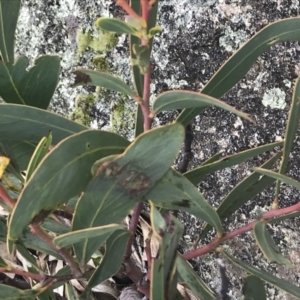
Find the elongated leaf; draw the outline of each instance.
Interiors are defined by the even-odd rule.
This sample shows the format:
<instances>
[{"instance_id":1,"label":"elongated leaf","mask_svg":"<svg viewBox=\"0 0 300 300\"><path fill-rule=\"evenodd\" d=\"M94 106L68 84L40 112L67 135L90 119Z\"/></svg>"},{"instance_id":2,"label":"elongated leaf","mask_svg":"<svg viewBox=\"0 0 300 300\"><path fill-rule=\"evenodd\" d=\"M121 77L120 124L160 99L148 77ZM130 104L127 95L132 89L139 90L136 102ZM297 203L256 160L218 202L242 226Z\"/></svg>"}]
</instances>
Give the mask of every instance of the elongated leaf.
<instances>
[{"instance_id":1,"label":"elongated leaf","mask_svg":"<svg viewBox=\"0 0 300 300\"><path fill-rule=\"evenodd\" d=\"M265 176L262 177L254 172L251 174L242 181L233 189L230 192L221 203L217 209L217 213L220 219L223 220L230 216L249 200L264 190L264 189L275 181L275 179ZM274 155L274 156L261 166L263 168L271 168L274 163L281 157L281 152ZM201 233L201 237L205 236L208 231L212 228L211 225L206 225Z\"/></svg>"},{"instance_id":2,"label":"elongated leaf","mask_svg":"<svg viewBox=\"0 0 300 300\"><path fill-rule=\"evenodd\" d=\"M273 223L282 221L286 219L290 219L295 217L299 217L300 216L300 212L298 211L290 213L289 213L282 216L278 217L268 220L268 223Z\"/></svg>"},{"instance_id":3,"label":"elongated leaf","mask_svg":"<svg viewBox=\"0 0 300 300\"><path fill-rule=\"evenodd\" d=\"M214 300L216 295L215 294L202 280L196 273L193 269L191 265L184 259L182 257L180 254L177 254L177 258L176 262L179 281L188 286L188 287L194 294L196 296L204 300Z\"/></svg>"},{"instance_id":4,"label":"elongated leaf","mask_svg":"<svg viewBox=\"0 0 300 300\"><path fill-rule=\"evenodd\" d=\"M76 231L73 231L59 236L54 239L54 242L57 246L62 247L68 246L82 241L93 237L97 237L99 242L99 244L101 239L103 244L107 238L114 232L121 229L126 229L123 225L115 224L111 224L103 226L102 226L84 229Z\"/></svg>"},{"instance_id":5,"label":"elongated leaf","mask_svg":"<svg viewBox=\"0 0 300 300\"><path fill-rule=\"evenodd\" d=\"M26 261L30 263L36 269L34 270L39 270L39 267L36 260L33 256L28 250L22 243L17 243L16 246L17 251L26 259Z\"/></svg>"},{"instance_id":6,"label":"elongated leaf","mask_svg":"<svg viewBox=\"0 0 300 300\"><path fill-rule=\"evenodd\" d=\"M16 300L20 299L25 300L35 300L36 297L39 293L39 291L33 290L21 290L7 285L1 284L0 285L0 294L1 300Z\"/></svg>"},{"instance_id":7,"label":"elongated leaf","mask_svg":"<svg viewBox=\"0 0 300 300\"><path fill-rule=\"evenodd\" d=\"M222 251L223 255L228 259L234 264L243 269L251 274L256 276L261 279L279 288L280 289L285 291L292 295L296 296L296 297L300 298L300 288L286 281L268 273L264 271L260 270L241 261L232 256L226 252Z\"/></svg>"},{"instance_id":8,"label":"elongated leaf","mask_svg":"<svg viewBox=\"0 0 300 300\"><path fill-rule=\"evenodd\" d=\"M187 91L175 90L177 91L168 91L160 94L155 100L153 106L153 110L155 114L159 113L159 112L177 109L190 108L200 107L212 105L219 107L230 112L234 113L239 116L248 120L249 121L253 120L245 113L239 111L222 101L202 93Z\"/></svg>"},{"instance_id":9,"label":"elongated leaf","mask_svg":"<svg viewBox=\"0 0 300 300\"><path fill-rule=\"evenodd\" d=\"M176 209L187 212L194 215L199 218L207 222L217 229L218 232L222 233L222 227L221 222L215 210L204 198L201 193L199 193L196 187L191 183L185 177L174 170L175 169L170 168L167 172L157 184L144 198L151 200L157 207L161 207L165 209Z\"/></svg>"},{"instance_id":10,"label":"elongated leaf","mask_svg":"<svg viewBox=\"0 0 300 300\"><path fill-rule=\"evenodd\" d=\"M118 19L114 18L108 18L100 17L102 18L98 18L95 23L96 27L99 27L104 30L117 33L120 34L124 34L135 35L137 32L137 30L133 27L128 24L128 23Z\"/></svg>"},{"instance_id":11,"label":"elongated leaf","mask_svg":"<svg viewBox=\"0 0 300 300\"><path fill-rule=\"evenodd\" d=\"M299 127L300 113L300 77L296 80L293 96L286 128L285 136L284 140L283 153L281 164L279 170L280 175L285 173L289 157L298 127ZM275 195L276 200L278 197L280 186L280 181L277 181Z\"/></svg>"},{"instance_id":12,"label":"elongated leaf","mask_svg":"<svg viewBox=\"0 0 300 300\"><path fill-rule=\"evenodd\" d=\"M225 157L220 160L213 163L198 167L188 172L184 173L184 176L191 181L195 185L199 183L203 179L206 174L230 167L243 162L253 157L270 150L277 146L282 146L283 142L277 142L261 146L251 149L247 150Z\"/></svg>"},{"instance_id":13,"label":"elongated leaf","mask_svg":"<svg viewBox=\"0 0 300 300\"><path fill-rule=\"evenodd\" d=\"M0 256L0 267L6 267L7 265L7 264Z\"/></svg>"},{"instance_id":14,"label":"elongated leaf","mask_svg":"<svg viewBox=\"0 0 300 300\"><path fill-rule=\"evenodd\" d=\"M82 192L88 183L92 179L91 166L96 160L111 154L122 153L129 143L127 140L116 134L108 132L87 130L83 132L76 134L64 140L55 147L44 159L34 173L28 183L24 188L12 213L9 224L9 238L13 240L17 239L26 225L37 215L41 212L50 212L57 207Z\"/></svg>"},{"instance_id":15,"label":"elongated leaf","mask_svg":"<svg viewBox=\"0 0 300 300\"><path fill-rule=\"evenodd\" d=\"M67 299L68 300L78 300L80 299L76 296L73 288L69 283L65 283L65 292Z\"/></svg>"},{"instance_id":16,"label":"elongated leaf","mask_svg":"<svg viewBox=\"0 0 300 300\"><path fill-rule=\"evenodd\" d=\"M256 241L260 249L263 253L266 258L271 262L276 262L279 264L283 264L291 268L293 267L292 263L280 253L279 249L275 243L274 242L270 234L267 230L265 221L261 221L256 223L253 229Z\"/></svg>"},{"instance_id":17,"label":"elongated leaf","mask_svg":"<svg viewBox=\"0 0 300 300\"><path fill-rule=\"evenodd\" d=\"M0 75L1 79L0 84L0 95L5 102L32 106L43 109L47 109L58 82L60 67L60 58L57 56L53 56L45 55L47 56L42 56L35 60L34 66L27 71L29 64L28 58L24 57L18 58L14 65L0 62Z\"/></svg>"},{"instance_id":18,"label":"elongated leaf","mask_svg":"<svg viewBox=\"0 0 300 300\"><path fill-rule=\"evenodd\" d=\"M202 90L202 93L218 98L222 97L227 92L237 83L243 78L259 56L274 44L286 41L300 41L300 17L295 18L290 18L275 22L265 27L255 35L234 54L227 61L209 81ZM195 108L193 109L186 109L178 116L177 121L182 123L185 126L197 115L204 109L202 108Z\"/></svg>"},{"instance_id":19,"label":"elongated leaf","mask_svg":"<svg viewBox=\"0 0 300 300\"><path fill-rule=\"evenodd\" d=\"M137 108L136 116L135 121L136 119L135 128L135 137L139 136L144 130L143 125L144 127L144 120L142 110L139 104Z\"/></svg>"},{"instance_id":20,"label":"elongated leaf","mask_svg":"<svg viewBox=\"0 0 300 300\"><path fill-rule=\"evenodd\" d=\"M166 172L172 164L182 144L184 135L184 128L179 124L175 124L151 130L139 136L126 150L123 155L108 164L101 167L98 174L91 182L78 202L73 220L72 231L115 223L121 223L128 213L161 178ZM98 245L97 239L90 239L83 243L74 245L75 252L80 262L83 263L87 261Z\"/></svg>"},{"instance_id":21,"label":"elongated leaf","mask_svg":"<svg viewBox=\"0 0 300 300\"><path fill-rule=\"evenodd\" d=\"M263 282L257 277L252 275L248 275L244 280L243 289L244 300L267 300L266 295L266 294Z\"/></svg>"},{"instance_id":22,"label":"elongated leaf","mask_svg":"<svg viewBox=\"0 0 300 300\"><path fill-rule=\"evenodd\" d=\"M9 150L12 157L16 162L18 166L21 170L25 170L34 151L36 146L43 136L47 135L51 130L53 135L53 144L56 144L65 138L75 133L88 129L87 127L83 126L51 112L31 107L21 105L9 104L0 104L0 142L4 144Z\"/></svg>"},{"instance_id":23,"label":"elongated leaf","mask_svg":"<svg viewBox=\"0 0 300 300\"><path fill-rule=\"evenodd\" d=\"M202 166L212 163L216 162L216 161L220 160L221 156L222 158L222 153L216 153L216 154L204 161L201 165Z\"/></svg>"},{"instance_id":24,"label":"elongated leaf","mask_svg":"<svg viewBox=\"0 0 300 300\"><path fill-rule=\"evenodd\" d=\"M270 177L281 181L298 189L300 189L300 182L297 181L291 178L281 174L268 170L260 168L255 168L254 171L259 173Z\"/></svg>"},{"instance_id":25,"label":"elongated leaf","mask_svg":"<svg viewBox=\"0 0 300 300\"><path fill-rule=\"evenodd\" d=\"M88 85L99 86L125 94L134 98L137 96L135 91L134 91L123 81L119 78L104 72L95 71L83 69L77 69L74 73L76 77L75 76L75 81L73 86L84 85Z\"/></svg>"},{"instance_id":26,"label":"elongated leaf","mask_svg":"<svg viewBox=\"0 0 300 300\"><path fill-rule=\"evenodd\" d=\"M59 222L49 217L47 218L46 219L44 223L43 221L42 228L43 228L51 232L53 232L59 234L64 234L70 231L70 226L67 225Z\"/></svg>"},{"instance_id":27,"label":"elongated leaf","mask_svg":"<svg viewBox=\"0 0 300 300\"><path fill-rule=\"evenodd\" d=\"M21 0L10 1L4 0L0 0L0 21L1 19L0 26L0 51L1 57L4 62L8 62L13 63L14 61L14 53L15 33L19 12Z\"/></svg>"},{"instance_id":28,"label":"elongated leaf","mask_svg":"<svg viewBox=\"0 0 300 300\"><path fill-rule=\"evenodd\" d=\"M105 254L96 270L91 277L88 283L88 287L91 288L99 284L108 279L118 272L124 257L124 255L128 240L130 236L130 232L126 230L118 230L109 237L106 242L106 249ZM113 249L117 249L117 251L110 251Z\"/></svg>"},{"instance_id":29,"label":"elongated leaf","mask_svg":"<svg viewBox=\"0 0 300 300\"><path fill-rule=\"evenodd\" d=\"M176 288L177 282L176 260L177 258L177 248L183 232L183 225L175 217L170 214L163 218L160 213L155 207L153 203L151 203L151 221L152 227L160 243L160 249L157 257L153 260L151 268L150 293L151 299L164 299L167 294L169 299L175 299L177 292L178 292Z\"/></svg>"},{"instance_id":30,"label":"elongated leaf","mask_svg":"<svg viewBox=\"0 0 300 300\"><path fill-rule=\"evenodd\" d=\"M48 135L48 136L43 137L40 142L37 146L32 156L27 169L26 172L26 179L25 181L27 182L31 176L33 172L41 161L46 155L49 151L49 148L52 142L52 136L51 131Z\"/></svg>"}]
</instances>

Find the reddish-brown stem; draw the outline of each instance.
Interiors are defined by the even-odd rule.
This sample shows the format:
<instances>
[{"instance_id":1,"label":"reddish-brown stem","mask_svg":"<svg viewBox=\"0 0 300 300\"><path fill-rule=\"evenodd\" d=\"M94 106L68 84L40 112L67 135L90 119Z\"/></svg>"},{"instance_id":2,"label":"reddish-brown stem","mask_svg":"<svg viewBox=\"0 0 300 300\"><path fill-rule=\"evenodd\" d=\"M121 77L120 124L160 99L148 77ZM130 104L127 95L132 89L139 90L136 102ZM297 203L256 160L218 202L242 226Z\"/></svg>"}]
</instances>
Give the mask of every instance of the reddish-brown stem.
<instances>
[{"instance_id":1,"label":"reddish-brown stem","mask_svg":"<svg viewBox=\"0 0 300 300\"><path fill-rule=\"evenodd\" d=\"M82 274L79 268L72 257L65 249L61 248L60 248L54 244L52 238L45 232L44 232L38 224L32 223L34 224L30 224L30 226L32 233L39 237L42 240L58 252L66 262L69 266L71 270L74 277L79 279L82 275Z\"/></svg>"},{"instance_id":2,"label":"reddish-brown stem","mask_svg":"<svg viewBox=\"0 0 300 300\"><path fill-rule=\"evenodd\" d=\"M141 19L141 15L140 17L130 6L125 0L117 0L116 3L118 5L129 15L135 18L140 19Z\"/></svg>"},{"instance_id":3,"label":"reddish-brown stem","mask_svg":"<svg viewBox=\"0 0 300 300\"><path fill-rule=\"evenodd\" d=\"M4 268L0 268L0 273L11 273L19 275L27 278L31 278L37 281L42 281L45 277L45 275L38 274L29 272L22 270L14 268L8 268L10 269Z\"/></svg>"},{"instance_id":4,"label":"reddish-brown stem","mask_svg":"<svg viewBox=\"0 0 300 300\"><path fill-rule=\"evenodd\" d=\"M130 237L127 244L124 256L124 259L127 260L130 258L132 251L132 243L135 237L135 233L139 219L140 214L142 209L142 202L139 202L135 207L133 211L131 219L129 225L129 232L130 230L133 234Z\"/></svg>"},{"instance_id":5,"label":"reddish-brown stem","mask_svg":"<svg viewBox=\"0 0 300 300\"><path fill-rule=\"evenodd\" d=\"M262 216L261 220L257 220L250 223L234 230L225 234L224 236L220 238L218 237L206 245L195 250L190 251L184 254L183 257L187 260L189 260L208 253L214 251L220 244L241 234L249 231L253 229L254 225L258 222L262 220L269 220L275 217L277 217L290 213L295 212L300 210L300 203L295 204L295 205L285 208L275 210L271 210L266 213Z\"/></svg>"},{"instance_id":6,"label":"reddish-brown stem","mask_svg":"<svg viewBox=\"0 0 300 300\"><path fill-rule=\"evenodd\" d=\"M2 198L3 202L11 208L13 208L16 202L12 199L4 188L2 184L0 184L0 198Z\"/></svg>"}]
</instances>

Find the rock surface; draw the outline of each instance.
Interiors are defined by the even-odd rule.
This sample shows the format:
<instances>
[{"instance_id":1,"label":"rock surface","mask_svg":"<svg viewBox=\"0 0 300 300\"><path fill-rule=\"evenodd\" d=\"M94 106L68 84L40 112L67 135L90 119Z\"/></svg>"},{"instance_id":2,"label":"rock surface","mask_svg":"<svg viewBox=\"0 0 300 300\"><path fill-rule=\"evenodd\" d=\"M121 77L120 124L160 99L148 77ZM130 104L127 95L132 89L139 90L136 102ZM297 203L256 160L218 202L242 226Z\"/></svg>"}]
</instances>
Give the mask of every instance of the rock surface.
<instances>
[{"instance_id":1,"label":"rock surface","mask_svg":"<svg viewBox=\"0 0 300 300\"><path fill-rule=\"evenodd\" d=\"M160 0L158 24L165 30L155 40L153 50L153 80L151 85L152 99L161 92L170 89L186 89L197 91L204 86L214 73L235 50L262 28L274 21L299 15L299 1L293 0L242 0L238 1L206 0ZM223 99L227 103L251 115L256 122L255 126L213 106L195 118L192 126L194 135L193 150L193 157L189 168L195 167L216 153L221 152L226 155L282 139L284 135L294 81L299 72L299 60L300 50L299 43L289 42L283 44L272 46L271 50L261 56L242 81L237 84ZM21 13L18 25L16 47L17 55L27 55L33 64L34 59L43 54L56 54L61 56L62 71L59 85L52 101L51 108L60 114L67 115L72 111L77 93L94 93L94 88L70 88L72 71L77 67L91 67L91 61L94 55L93 51L86 51L78 61L76 54L76 32L79 27L94 33L93 24L98 16L122 16L122 12L117 8L112 0L23 0ZM299 218L269 226L280 251L296 266L292 270L267 262L254 244L253 233L248 233L227 243L226 248L237 257L259 268L278 275L289 282L299 285L300 257ZM200 190L213 206L217 206L230 190L247 175L253 167L261 165L273 153L272 151L249 162L208 175L199 185ZM231 230L258 218L270 206L274 192L273 186L250 201L226 222L227 229ZM117 45L112 51L103 54L107 59L112 72L119 75L127 82L131 83L128 55L127 39L119 36ZM218 267L216 262L217 254L210 254L195 260L195 266L200 276L212 287L218 290L220 285ZM185 223L186 250L199 234L201 223L192 216L180 214L181 218ZM232 286L230 292L233 299L241 299L241 284L245 273L228 263L227 270ZM106 129L110 127L108 120L113 107L100 97L97 107L98 120L93 122L94 126ZM300 140L298 133L290 159L288 176L300 181L299 159L298 161ZM297 203L300 195L298 191L288 186L282 186L279 199L281 208ZM267 284L268 299L297 299ZM177 113L172 112L167 114L160 114L156 120L156 124L164 124L173 120ZM108 97L117 103L118 95L111 92ZM124 134L131 139L133 131L129 128ZM132 110L133 103L131 99L126 108ZM206 240L200 243L205 244L211 237Z\"/></svg>"}]
</instances>

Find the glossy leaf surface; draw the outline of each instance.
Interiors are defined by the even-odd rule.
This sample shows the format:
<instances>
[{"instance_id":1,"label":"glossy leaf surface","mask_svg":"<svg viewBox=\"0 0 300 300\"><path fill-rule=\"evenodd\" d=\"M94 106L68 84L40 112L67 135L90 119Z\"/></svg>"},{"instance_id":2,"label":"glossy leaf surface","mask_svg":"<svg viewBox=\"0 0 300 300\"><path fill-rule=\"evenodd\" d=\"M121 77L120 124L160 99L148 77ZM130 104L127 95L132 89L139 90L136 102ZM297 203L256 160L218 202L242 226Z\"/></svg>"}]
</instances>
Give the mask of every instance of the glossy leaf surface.
<instances>
[{"instance_id":1,"label":"glossy leaf surface","mask_svg":"<svg viewBox=\"0 0 300 300\"><path fill-rule=\"evenodd\" d=\"M218 232L222 232L222 227L221 222L215 210L205 199L202 195L192 183L182 175L173 169L171 167L157 184L144 198L151 200L157 207L161 207L165 209L186 211L187 212L194 215L210 224L217 229Z\"/></svg>"},{"instance_id":2,"label":"glossy leaf surface","mask_svg":"<svg viewBox=\"0 0 300 300\"><path fill-rule=\"evenodd\" d=\"M213 163L209 164L202 165L199 167L185 173L184 172L184 176L191 181L195 185L199 183L203 179L206 174L230 167L243 162L255 156L270 150L277 146L282 146L283 142L276 142L274 143L268 144L251 149L240 152L223 158Z\"/></svg>"},{"instance_id":3,"label":"glossy leaf surface","mask_svg":"<svg viewBox=\"0 0 300 300\"><path fill-rule=\"evenodd\" d=\"M222 251L223 255L228 259L234 264L243 269L249 273L256 276L261 279L275 286L280 289L285 291L299 298L300 298L300 288L286 281L266 272L258 269L239 260L224 251Z\"/></svg>"},{"instance_id":4,"label":"glossy leaf surface","mask_svg":"<svg viewBox=\"0 0 300 300\"><path fill-rule=\"evenodd\" d=\"M121 223L128 213L161 178L167 171L172 164L182 144L184 136L184 128L179 124L173 124L148 131L139 136L126 150L122 155L111 162L100 167L98 174L90 183L76 206L75 214L73 219L72 230L78 230L115 223ZM74 245L75 252L78 258L81 263L86 262L94 251L98 246L97 239L91 239L83 243Z\"/></svg>"},{"instance_id":5,"label":"glossy leaf surface","mask_svg":"<svg viewBox=\"0 0 300 300\"><path fill-rule=\"evenodd\" d=\"M13 240L17 239L26 225L37 215L42 211L49 213L60 205L82 192L88 183L92 179L91 168L96 160L114 153L122 153L129 143L127 140L116 134L103 131L91 130L87 130L71 136L60 143L46 156L22 191L18 200L17 204L14 208L10 219L9 228L9 238Z\"/></svg>"},{"instance_id":6,"label":"glossy leaf surface","mask_svg":"<svg viewBox=\"0 0 300 300\"><path fill-rule=\"evenodd\" d=\"M99 265L91 277L88 283L88 287L91 288L99 284L108 279L118 272L123 261L124 255L128 240L130 236L130 232L126 230L118 230L113 233L106 241L106 250L104 256L101 261ZM110 251L115 248L118 251Z\"/></svg>"},{"instance_id":7,"label":"glossy leaf surface","mask_svg":"<svg viewBox=\"0 0 300 300\"><path fill-rule=\"evenodd\" d=\"M15 33L19 12L20 8L21 0L8 1L6 0L0 0L0 21L1 19L0 26L0 53L3 61L7 63L7 62L14 63L14 53Z\"/></svg>"},{"instance_id":8,"label":"glossy leaf surface","mask_svg":"<svg viewBox=\"0 0 300 300\"><path fill-rule=\"evenodd\" d=\"M261 221L256 223L253 229L254 234L256 241L256 242L266 258L271 262L277 262L278 264L282 264L287 266L288 267L292 268L293 266L291 262L281 254L279 249L273 240L270 234L267 230L266 225L267 224L265 221Z\"/></svg>"},{"instance_id":9,"label":"glossy leaf surface","mask_svg":"<svg viewBox=\"0 0 300 300\"><path fill-rule=\"evenodd\" d=\"M153 106L153 110L155 114L163 111L167 111L176 109L191 108L207 106L212 105L216 106L233 113L249 121L252 121L249 115L238 110L222 101L207 95L201 93L186 91L176 90L178 91L170 91L162 93L155 99Z\"/></svg>"},{"instance_id":10,"label":"glossy leaf surface","mask_svg":"<svg viewBox=\"0 0 300 300\"><path fill-rule=\"evenodd\" d=\"M264 28L255 35L237 51L230 57L227 61L210 80L201 91L203 93L218 98L222 97L227 92L237 83L243 78L254 63L261 54L269 49L274 44L287 41L300 41L300 18L298 17L281 20L273 23ZM186 109L178 116L177 121L182 123L185 126L197 115L204 109L202 108L195 108L193 109Z\"/></svg>"},{"instance_id":11,"label":"glossy leaf surface","mask_svg":"<svg viewBox=\"0 0 300 300\"><path fill-rule=\"evenodd\" d=\"M0 104L0 141L9 151L9 153L16 162L17 166L22 170L26 169L37 144L40 142L41 138L48 134L51 130L53 137L53 144L55 145L63 139L73 134L87 129L87 127L83 126L51 112L23 105L7 104Z\"/></svg>"},{"instance_id":12,"label":"glossy leaf surface","mask_svg":"<svg viewBox=\"0 0 300 300\"><path fill-rule=\"evenodd\" d=\"M32 106L43 109L47 109L56 88L58 81L60 69L60 58L57 56L44 55L35 60L34 66L27 70L29 63L28 57L19 57L14 64L6 64L0 61L0 75L1 79L0 84L0 95L5 102Z\"/></svg>"}]
</instances>

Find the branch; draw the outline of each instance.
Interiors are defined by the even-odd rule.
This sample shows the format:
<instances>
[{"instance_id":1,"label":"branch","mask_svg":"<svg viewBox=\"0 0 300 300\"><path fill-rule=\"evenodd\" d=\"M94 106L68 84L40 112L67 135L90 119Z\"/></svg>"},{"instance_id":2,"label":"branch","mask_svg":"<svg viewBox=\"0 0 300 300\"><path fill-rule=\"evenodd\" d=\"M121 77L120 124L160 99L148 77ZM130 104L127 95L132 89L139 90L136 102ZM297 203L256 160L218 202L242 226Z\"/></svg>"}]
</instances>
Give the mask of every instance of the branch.
<instances>
[{"instance_id":1,"label":"branch","mask_svg":"<svg viewBox=\"0 0 300 300\"><path fill-rule=\"evenodd\" d=\"M186 252L183 256L186 260L189 260L208 253L214 251L216 247L217 247L222 243L237 236L241 234L249 231L252 230L256 223L262 220L268 220L290 213L298 211L300 211L300 202L290 207L275 210L273 209L272 209L264 214L260 220L257 220L250 223L225 234L224 236L220 238L218 237L206 245L195 250L190 251Z\"/></svg>"},{"instance_id":2,"label":"branch","mask_svg":"<svg viewBox=\"0 0 300 300\"><path fill-rule=\"evenodd\" d=\"M12 199L4 188L2 184L0 184L0 198L2 198L3 202L11 208L13 208L14 207L16 202L14 201L16 200Z\"/></svg>"},{"instance_id":3,"label":"branch","mask_svg":"<svg viewBox=\"0 0 300 300\"><path fill-rule=\"evenodd\" d=\"M73 258L65 249L61 248L60 248L54 244L50 236L45 232L44 232L38 224L32 223L34 224L30 224L30 226L32 233L39 237L42 240L58 252L66 262L69 266L71 270L74 277L78 278L82 277L82 274L78 266L75 262Z\"/></svg>"},{"instance_id":4,"label":"branch","mask_svg":"<svg viewBox=\"0 0 300 300\"><path fill-rule=\"evenodd\" d=\"M8 268L3 267L1 268L0 269L0 273L11 273L25 277L30 278L31 278L37 281L41 281L44 280L45 276L44 274L39 274L28 272L23 270L10 267Z\"/></svg>"}]
</instances>

